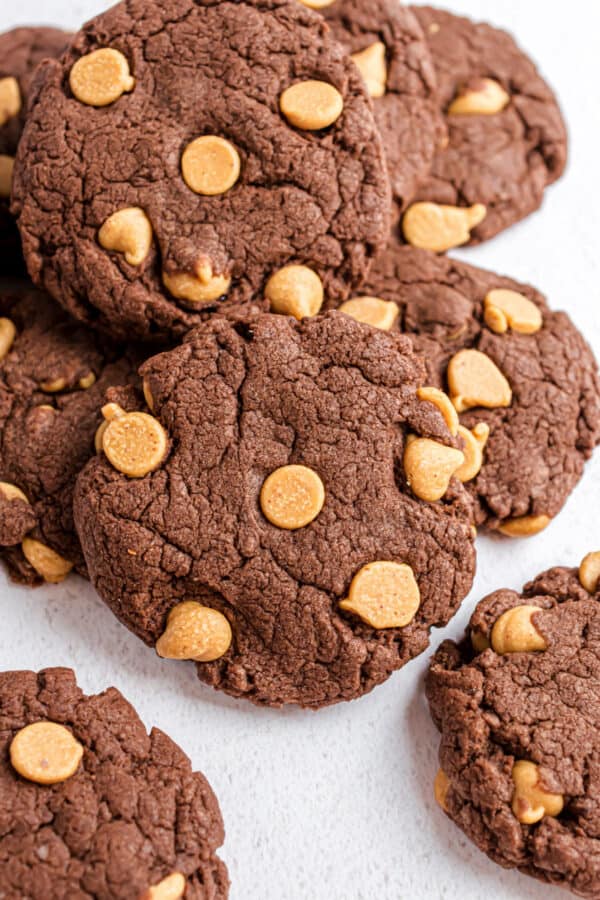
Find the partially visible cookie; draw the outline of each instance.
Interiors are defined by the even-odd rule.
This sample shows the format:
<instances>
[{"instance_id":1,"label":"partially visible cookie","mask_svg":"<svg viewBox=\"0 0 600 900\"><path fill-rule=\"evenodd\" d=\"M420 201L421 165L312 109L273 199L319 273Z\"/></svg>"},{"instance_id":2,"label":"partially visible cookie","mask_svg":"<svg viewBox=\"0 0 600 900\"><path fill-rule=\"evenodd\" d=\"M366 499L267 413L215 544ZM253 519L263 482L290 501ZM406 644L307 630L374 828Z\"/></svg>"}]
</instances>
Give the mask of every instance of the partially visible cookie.
<instances>
[{"instance_id":1,"label":"partially visible cookie","mask_svg":"<svg viewBox=\"0 0 600 900\"><path fill-rule=\"evenodd\" d=\"M588 554L579 569L555 568L543 573L521 591L498 590L480 602L471 619L467 639L459 645L446 641L433 658L426 686L432 715L441 733L440 766L435 786L436 798L447 814L481 850L505 868L516 868L552 885L564 887L581 896L595 900L600 895L600 861L598 857L600 809L600 552Z\"/></svg>"},{"instance_id":2,"label":"partially visible cookie","mask_svg":"<svg viewBox=\"0 0 600 900\"><path fill-rule=\"evenodd\" d=\"M430 175L424 181L402 223L405 239L413 245L440 252L461 244L485 241L536 210L541 204L545 189L563 173L567 156L567 132L556 97L531 60L507 32L431 7L411 7L425 32L436 69L441 106L446 115L449 133L448 145L436 155Z\"/></svg>"},{"instance_id":3,"label":"partially visible cookie","mask_svg":"<svg viewBox=\"0 0 600 900\"><path fill-rule=\"evenodd\" d=\"M0 295L0 554L16 579L30 583L62 580L72 569L85 575L85 565L73 524L72 498L75 476L94 452L95 433L102 421L100 410L108 388L134 382L141 357L136 351L113 347L67 317L50 298L32 288L17 295Z\"/></svg>"},{"instance_id":4,"label":"partially visible cookie","mask_svg":"<svg viewBox=\"0 0 600 900\"><path fill-rule=\"evenodd\" d=\"M593 352L565 312L552 312L542 295L532 287L458 261L392 242L378 261L361 294L364 299L354 298L340 309L373 324L408 333L426 360L429 384L448 392L453 399L470 465L460 472L475 500L476 522L515 536L537 533L557 515L582 475L584 464L600 440L600 380Z\"/></svg>"},{"instance_id":5,"label":"partially visible cookie","mask_svg":"<svg viewBox=\"0 0 600 900\"><path fill-rule=\"evenodd\" d=\"M14 221L8 210L12 179L12 170L19 141L24 125L29 94L34 72L41 60L47 57L57 57L65 47L70 36L65 32L47 27L20 27L0 35L0 274L11 273L22 266L19 237Z\"/></svg>"},{"instance_id":6,"label":"partially visible cookie","mask_svg":"<svg viewBox=\"0 0 600 900\"><path fill-rule=\"evenodd\" d=\"M435 153L446 140L446 124L439 104L435 71L425 36L413 13L396 0L372 0L367 5L358 0L335 0L320 10L331 27L334 37L344 45L361 71L374 104L375 119L383 140L396 210L398 215L415 195L419 183L429 174Z\"/></svg>"},{"instance_id":7,"label":"partially visible cookie","mask_svg":"<svg viewBox=\"0 0 600 900\"><path fill-rule=\"evenodd\" d=\"M203 774L192 771L190 760L168 736L156 728L149 733L133 708L114 687L96 696L83 695L70 669L56 668L38 672L0 672L0 892L4 900L67 900L92 897L98 900L193 900L223 900L229 895L227 869L216 853L225 838L218 802Z\"/></svg>"},{"instance_id":8,"label":"partially visible cookie","mask_svg":"<svg viewBox=\"0 0 600 900\"><path fill-rule=\"evenodd\" d=\"M110 407L102 454L88 464L78 479L74 504L76 523L94 586L118 618L164 658L196 660L199 679L233 695L271 706L292 703L314 708L363 695L426 648L430 628L448 621L471 586L474 569L472 510L466 493L453 473L464 459L440 411L417 396L425 372L407 337L379 333L335 312L302 321L267 314L238 326L217 318L192 332L180 347L149 360L141 369L148 407L136 410Z\"/></svg>"}]
</instances>

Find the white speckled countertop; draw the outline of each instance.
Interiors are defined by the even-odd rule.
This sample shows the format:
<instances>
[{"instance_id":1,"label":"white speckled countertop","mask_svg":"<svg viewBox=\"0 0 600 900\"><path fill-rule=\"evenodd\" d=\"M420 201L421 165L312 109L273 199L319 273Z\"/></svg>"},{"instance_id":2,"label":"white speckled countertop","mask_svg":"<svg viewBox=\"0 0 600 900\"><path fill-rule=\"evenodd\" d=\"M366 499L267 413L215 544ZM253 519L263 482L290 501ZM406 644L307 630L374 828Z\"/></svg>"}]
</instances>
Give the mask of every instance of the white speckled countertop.
<instances>
[{"instance_id":1,"label":"white speckled countertop","mask_svg":"<svg viewBox=\"0 0 600 900\"><path fill-rule=\"evenodd\" d=\"M147 725L158 725L176 739L210 780L220 800L228 834L223 854L232 878L231 900L546 900L567 896L516 873L504 873L481 855L437 809L432 798L438 740L423 698L422 681L429 652L360 701L318 712L260 710L215 693L197 682L192 666L161 661L118 624L87 584L74 577L63 585L30 591L12 586L0 572L0 662L2 669L73 665L84 690L95 693L114 683L134 703ZM537 285L555 308L566 308L600 355L600 180L598 176L600 55L597 44L600 27L600 4L571 0L567 7L555 0L453 0L453 9L513 29L557 90L567 115L571 136L571 164L566 177L548 193L543 211L483 247L458 254L463 259ZM460 614L431 643L460 633L477 599L499 586L518 587L553 564L577 565L586 551L600 548L600 451L563 512L542 536L519 543L480 537L478 579ZM72 29L108 4L100 0L0 0L0 30L19 24L49 23Z\"/></svg>"}]
</instances>

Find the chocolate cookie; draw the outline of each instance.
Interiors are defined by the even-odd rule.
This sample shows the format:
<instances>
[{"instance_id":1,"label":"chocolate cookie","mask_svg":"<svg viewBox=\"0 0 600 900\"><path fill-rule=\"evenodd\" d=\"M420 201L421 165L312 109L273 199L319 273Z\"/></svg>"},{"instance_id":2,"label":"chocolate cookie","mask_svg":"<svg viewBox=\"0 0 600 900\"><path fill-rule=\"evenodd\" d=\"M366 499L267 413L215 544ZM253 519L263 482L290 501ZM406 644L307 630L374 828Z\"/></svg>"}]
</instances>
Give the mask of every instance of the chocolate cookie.
<instances>
[{"instance_id":1,"label":"chocolate cookie","mask_svg":"<svg viewBox=\"0 0 600 900\"><path fill-rule=\"evenodd\" d=\"M14 160L24 124L27 104L33 74L40 61L47 57L57 57L63 50L69 38L67 33L54 28L42 27L22 27L0 34L0 274L10 274L22 267L19 236L13 219L9 212L9 202Z\"/></svg>"},{"instance_id":2,"label":"chocolate cookie","mask_svg":"<svg viewBox=\"0 0 600 900\"><path fill-rule=\"evenodd\" d=\"M427 37L437 74L440 101L446 114L449 134L448 145L436 155L430 176L424 181L402 223L405 239L413 245L438 252L469 242L476 243L486 240L533 212L541 205L545 188L563 173L567 156L567 133L556 98L529 58L506 32L430 7L412 7Z\"/></svg>"},{"instance_id":3,"label":"chocolate cookie","mask_svg":"<svg viewBox=\"0 0 600 900\"><path fill-rule=\"evenodd\" d=\"M75 476L94 452L94 436L102 420L100 412L106 391L111 387L132 382L141 359L134 350L112 348L88 330L73 322L45 295L32 289L17 296L0 295L0 557L6 561L13 576L24 582L60 581L73 569L85 575L85 565L72 519L72 498Z\"/></svg>"},{"instance_id":4,"label":"chocolate cookie","mask_svg":"<svg viewBox=\"0 0 600 900\"><path fill-rule=\"evenodd\" d=\"M391 201L385 161L366 88L355 66L331 36L321 17L294 0L177 0L122 3L93 20L80 32L59 62L48 62L40 72L35 99L15 170L14 195L29 273L77 318L121 336L182 335L208 311L235 309L263 293L280 309L299 293L320 304L323 288L342 298L366 276L373 253L385 243Z\"/></svg>"},{"instance_id":5,"label":"chocolate cookie","mask_svg":"<svg viewBox=\"0 0 600 900\"><path fill-rule=\"evenodd\" d=\"M448 815L480 849L503 867L513 868L593 900L600 896L600 861L598 856L600 793L600 553L590 553L579 569L553 568L526 586L522 593L499 589L481 602L470 621L469 638L460 645L445 641L434 657L427 681L427 691L432 715L441 733L440 767L435 786L436 797Z\"/></svg>"},{"instance_id":6,"label":"chocolate cookie","mask_svg":"<svg viewBox=\"0 0 600 900\"><path fill-rule=\"evenodd\" d=\"M366 297L356 298L340 307L343 311L384 328L399 329L410 335L427 362L428 383L450 393L455 407L450 412L457 426L456 409L460 414L460 433L469 462L459 471L475 501L476 522L509 535L535 534L556 516L582 475L584 463L600 440L600 383L597 364L587 343L565 313L550 311L543 296L531 287L448 258L391 243L361 291Z\"/></svg>"},{"instance_id":7,"label":"chocolate cookie","mask_svg":"<svg viewBox=\"0 0 600 900\"><path fill-rule=\"evenodd\" d=\"M447 137L444 115L440 110L435 71L424 34L413 13L395 0L371 0L367 6L360 0L334 0L321 11L331 28L335 38L343 44L360 69L374 103L375 119L383 140L395 205L399 214L415 195L419 183L429 174L435 154Z\"/></svg>"},{"instance_id":8,"label":"chocolate cookie","mask_svg":"<svg viewBox=\"0 0 600 900\"><path fill-rule=\"evenodd\" d=\"M416 395L425 373L407 338L375 331L335 312L298 323L289 317L264 315L244 325L216 319L191 333L181 347L147 361L141 369L149 412L126 413L116 405L106 411L109 421L103 440L104 454L85 467L76 487L75 518L93 583L119 619L163 657L196 660L200 679L230 694L268 705L295 703L312 708L361 696L427 647L429 627L447 622L471 586L474 567L471 504L453 472L463 459L440 412ZM405 468L418 469L419 497L409 488Z\"/></svg>"},{"instance_id":9,"label":"chocolate cookie","mask_svg":"<svg viewBox=\"0 0 600 900\"><path fill-rule=\"evenodd\" d=\"M155 728L149 734L133 708L114 687L97 696L84 696L70 669L54 668L39 672L0 672L0 893L4 900L63 900L87 897L99 900L163 900L219 900L228 896L227 869L215 853L225 838L218 802L203 774L193 772L188 757L167 735Z\"/></svg>"}]
</instances>

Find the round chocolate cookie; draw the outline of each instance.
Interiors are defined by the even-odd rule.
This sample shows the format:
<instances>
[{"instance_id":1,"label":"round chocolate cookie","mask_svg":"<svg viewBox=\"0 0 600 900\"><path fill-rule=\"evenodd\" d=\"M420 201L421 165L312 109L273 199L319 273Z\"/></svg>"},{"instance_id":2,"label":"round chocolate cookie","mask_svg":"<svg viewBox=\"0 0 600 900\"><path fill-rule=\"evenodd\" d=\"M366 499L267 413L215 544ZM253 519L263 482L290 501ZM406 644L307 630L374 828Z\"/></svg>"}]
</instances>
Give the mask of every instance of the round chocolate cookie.
<instances>
[{"instance_id":1,"label":"round chocolate cookie","mask_svg":"<svg viewBox=\"0 0 600 900\"><path fill-rule=\"evenodd\" d=\"M203 900L219 900L228 896L228 870L215 853L225 838L218 802L202 773L193 772L188 757L167 735L155 728L149 733L133 708L114 687L97 696L84 696L70 669L56 668L39 672L0 672L0 893L4 900L73 900L78 897L99 900Z\"/></svg>"},{"instance_id":2,"label":"round chocolate cookie","mask_svg":"<svg viewBox=\"0 0 600 900\"><path fill-rule=\"evenodd\" d=\"M482 851L503 867L516 868L550 884L568 888L580 896L596 900L600 893L600 608L600 551L586 556L579 570L554 567L526 586L521 594L511 590L497 590L480 603L471 619L468 638L459 646L447 640L434 656L426 683L432 716L441 733L440 768L435 784L436 798L448 815Z\"/></svg>"},{"instance_id":3,"label":"round chocolate cookie","mask_svg":"<svg viewBox=\"0 0 600 900\"><path fill-rule=\"evenodd\" d=\"M91 332L71 321L49 297L32 289L15 296L0 295L0 557L6 561L13 577L29 583L61 581L73 569L85 575L85 565L73 524L72 497L76 475L93 453L95 433L102 421L100 410L107 390L114 386L132 383L141 358L133 351L110 347Z\"/></svg>"},{"instance_id":4,"label":"round chocolate cookie","mask_svg":"<svg viewBox=\"0 0 600 900\"><path fill-rule=\"evenodd\" d=\"M375 119L383 140L395 205L399 214L415 195L419 183L429 174L435 153L446 139L446 125L437 94L435 71L424 34L413 13L396 0L373 0L367 5L359 0L334 0L321 10L331 28L335 38L342 43L360 69L374 103Z\"/></svg>"},{"instance_id":5,"label":"round chocolate cookie","mask_svg":"<svg viewBox=\"0 0 600 900\"><path fill-rule=\"evenodd\" d=\"M459 430L469 462L460 473L475 501L476 522L515 536L533 534L545 527L560 510L582 475L584 463L600 440L600 381L593 353L566 313L550 311L543 296L531 287L463 263L392 242L380 258L362 292L363 296L341 305L340 309L367 322L409 334L426 361L429 384L448 392L460 417Z\"/></svg>"},{"instance_id":6,"label":"round chocolate cookie","mask_svg":"<svg viewBox=\"0 0 600 900\"><path fill-rule=\"evenodd\" d=\"M57 57L65 47L70 36L65 32L47 27L20 27L0 35L0 274L11 274L23 266L18 232L9 209L13 165L24 124L29 93L34 72L41 60L47 57Z\"/></svg>"},{"instance_id":7,"label":"round chocolate cookie","mask_svg":"<svg viewBox=\"0 0 600 900\"><path fill-rule=\"evenodd\" d=\"M150 0L120 3L85 26L59 61L47 62L38 79L38 87L15 169L14 198L30 274L77 318L121 336L181 335L211 310L234 310L263 293L280 310L300 291L319 303L324 289L341 299L365 278L375 251L386 242L391 199L384 156L367 92L359 73L319 16L294 0Z\"/></svg>"},{"instance_id":8,"label":"round chocolate cookie","mask_svg":"<svg viewBox=\"0 0 600 900\"><path fill-rule=\"evenodd\" d=\"M424 180L412 205L404 216L402 227L405 239L413 245L438 252L469 242L476 243L486 240L535 211L541 204L545 188L563 173L567 156L567 133L556 98L529 58L506 32L430 7L411 7L425 32L436 69L441 107L446 114L449 134L448 145L436 155L430 176Z\"/></svg>"},{"instance_id":9,"label":"round chocolate cookie","mask_svg":"<svg viewBox=\"0 0 600 900\"><path fill-rule=\"evenodd\" d=\"M289 317L265 315L237 326L218 317L191 333L181 347L147 361L141 369L149 412L127 412L116 403L105 411L104 456L91 461L78 478L74 503L76 523L94 586L119 618L163 657L196 660L200 679L235 696L270 705L294 703L313 708L362 695L427 647L429 627L447 622L471 586L474 568L472 509L465 490L451 474L464 461L440 411L417 397L425 372L406 337L371 330L336 312L299 322Z\"/></svg>"}]
</instances>

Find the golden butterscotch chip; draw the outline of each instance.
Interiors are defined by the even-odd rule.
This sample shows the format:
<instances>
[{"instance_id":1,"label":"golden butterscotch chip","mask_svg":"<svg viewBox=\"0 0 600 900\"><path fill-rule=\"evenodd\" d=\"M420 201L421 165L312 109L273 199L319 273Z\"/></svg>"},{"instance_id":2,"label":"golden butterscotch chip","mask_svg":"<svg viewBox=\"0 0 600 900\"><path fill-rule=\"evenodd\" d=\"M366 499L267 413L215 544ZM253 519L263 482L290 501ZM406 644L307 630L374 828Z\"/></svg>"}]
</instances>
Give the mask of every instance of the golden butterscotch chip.
<instances>
[{"instance_id":1,"label":"golden butterscotch chip","mask_svg":"<svg viewBox=\"0 0 600 900\"><path fill-rule=\"evenodd\" d=\"M151 412L154 411L154 399L151 392L148 381L145 377L142 383L143 396L147 405Z\"/></svg>"},{"instance_id":2,"label":"golden butterscotch chip","mask_svg":"<svg viewBox=\"0 0 600 900\"><path fill-rule=\"evenodd\" d=\"M462 465L465 457L461 451L428 438L410 436L406 443L403 461L404 469L408 483L413 493L419 498L428 502L434 502L442 498L448 489L450 480L453 475Z\"/></svg>"},{"instance_id":3,"label":"golden butterscotch chip","mask_svg":"<svg viewBox=\"0 0 600 900\"><path fill-rule=\"evenodd\" d=\"M147 214L139 207L127 207L117 211L108 218L101 227L98 233L98 240L101 246L105 249L123 253L126 261L131 266L138 267L144 262L150 253L153 237L153 229Z\"/></svg>"},{"instance_id":4,"label":"golden butterscotch chip","mask_svg":"<svg viewBox=\"0 0 600 900\"><path fill-rule=\"evenodd\" d=\"M140 900L180 900L184 895L186 887L186 880L183 874L177 872L173 872L159 883L149 888L140 898Z\"/></svg>"},{"instance_id":5,"label":"golden butterscotch chip","mask_svg":"<svg viewBox=\"0 0 600 900\"><path fill-rule=\"evenodd\" d=\"M86 390L92 387L96 382L96 376L94 372L90 372L86 375L81 377L78 383L81 390Z\"/></svg>"},{"instance_id":6,"label":"golden butterscotch chip","mask_svg":"<svg viewBox=\"0 0 600 900\"><path fill-rule=\"evenodd\" d=\"M490 434L490 429L487 423L480 422L470 430L459 424L458 433L463 441L464 464L455 472L456 477L463 483L470 481L478 475L483 464L483 453Z\"/></svg>"},{"instance_id":7,"label":"golden butterscotch chip","mask_svg":"<svg viewBox=\"0 0 600 900\"><path fill-rule=\"evenodd\" d=\"M579 570L579 579L581 584L591 595L600 589L600 551L596 551L587 554L582 561Z\"/></svg>"},{"instance_id":8,"label":"golden butterscotch chip","mask_svg":"<svg viewBox=\"0 0 600 900\"><path fill-rule=\"evenodd\" d=\"M66 727L53 722L36 722L21 729L12 740L10 747L10 758L13 768L25 779L43 785L50 785L64 782L75 774L83 756L83 747Z\"/></svg>"},{"instance_id":9,"label":"golden butterscotch chip","mask_svg":"<svg viewBox=\"0 0 600 900\"><path fill-rule=\"evenodd\" d=\"M340 311L360 322L387 331L392 328L399 314L398 305L394 302L370 296L363 296L354 298L345 302L339 307Z\"/></svg>"},{"instance_id":10,"label":"golden butterscotch chip","mask_svg":"<svg viewBox=\"0 0 600 900\"><path fill-rule=\"evenodd\" d=\"M11 195L14 164L14 157L8 155L0 154L0 198L8 199Z\"/></svg>"},{"instance_id":11,"label":"golden butterscotch chip","mask_svg":"<svg viewBox=\"0 0 600 900\"><path fill-rule=\"evenodd\" d=\"M82 103L95 107L102 107L112 104L125 93L132 91L135 85L135 79L131 76L128 59L119 51L111 48L103 48L94 51L80 58L71 69L69 80L72 93Z\"/></svg>"},{"instance_id":12,"label":"golden butterscotch chip","mask_svg":"<svg viewBox=\"0 0 600 900\"><path fill-rule=\"evenodd\" d=\"M493 361L483 352L472 349L463 349L453 356L448 365L447 376L451 400L459 413L474 407L501 408L510 406L512 399L512 390L506 378Z\"/></svg>"},{"instance_id":13,"label":"golden butterscotch chip","mask_svg":"<svg viewBox=\"0 0 600 900\"><path fill-rule=\"evenodd\" d=\"M46 380L40 383L40 389L46 393L58 393L64 390L67 386L67 380L63 377L58 377L60 378Z\"/></svg>"},{"instance_id":14,"label":"golden butterscotch chip","mask_svg":"<svg viewBox=\"0 0 600 900\"><path fill-rule=\"evenodd\" d=\"M241 163L239 155L234 145L224 138L214 135L206 135L196 139L186 146L182 156L181 165L183 178L190 189L198 194L209 196L219 195L229 190L236 182L240 176Z\"/></svg>"},{"instance_id":15,"label":"golden butterscotch chip","mask_svg":"<svg viewBox=\"0 0 600 900\"><path fill-rule=\"evenodd\" d=\"M94 441L95 452L99 453L103 451L103 438L109 423L108 421L103 421L100 425L96 431Z\"/></svg>"},{"instance_id":16,"label":"golden butterscotch chip","mask_svg":"<svg viewBox=\"0 0 600 900\"><path fill-rule=\"evenodd\" d=\"M419 400L431 403L437 407L443 416L450 431L453 436L458 435L459 425L458 413L447 394L438 388L431 386L424 386L417 389L417 396Z\"/></svg>"},{"instance_id":17,"label":"golden butterscotch chip","mask_svg":"<svg viewBox=\"0 0 600 900\"><path fill-rule=\"evenodd\" d=\"M493 115L503 110L510 103L510 95L496 80L489 78L481 78L460 88L456 97L447 110L450 115Z\"/></svg>"},{"instance_id":18,"label":"golden butterscotch chip","mask_svg":"<svg viewBox=\"0 0 600 900\"><path fill-rule=\"evenodd\" d=\"M562 812L564 805L564 797L560 794L550 792L544 789L540 782L539 768L535 763L524 760L518 760L514 765L512 771L512 779L514 783L514 791L512 801L512 809L515 816L522 824L532 825L542 820L545 816L556 817Z\"/></svg>"},{"instance_id":19,"label":"golden butterscotch chip","mask_svg":"<svg viewBox=\"0 0 600 900\"><path fill-rule=\"evenodd\" d=\"M156 650L159 656L170 659L189 660L200 662L209 662L221 658L229 649L232 639L231 627L226 617L219 611L194 601L183 601L173 608L168 617L166 630L156 643Z\"/></svg>"},{"instance_id":20,"label":"golden butterscotch chip","mask_svg":"<svg viewBox=\"0 0 600 900\"><path fill-rule=\"evenodd\" d=\"M4 482L0 482L0 493L7 501L20 500L26 503L30 503L25 493L12 483Z\"/></svg>"},{"instance_id":21,"label":"golden butterscotch chip","mask_svg":"<svg viewBox=\"0 0 600 900\"><path fill-rule=\"evenodd\" d=\"M411 567L406 564L386 561L377 561L365 565L354 577L349 589L348 598L341 601L339 605L341 609L357 615L366 624L376 629L395 628L405 627L414 619L420 604L420 592Z\"/></svg>"},{"instance_id":22,"label":"golden butterscotch chip","mask_svg":"<svg viewBox=\"0 0 600 900\"><path fill-rule=\"evenodd\" d=\"M17 116L21 110L22 106L21 93L17 79L11 76L0 78L0 127L4 126L9 120Z\"/></svg>"},{"instance_id":23,"label":"golden butterscotch chip","mask_svg":"<svg viewBox=\"0 0 600 900\"><path fill-rule=\"evenodd\" d=\"M299 0L305 6L312 9L322 9L327 7L331 5L336 0Z\"/></svg>"},{"instance_id":24,"label":"golden butterscotch chip","mask_svg":"<svg viewBox=\"0 0 600 900\"><path fill-rule=\"evenodd\" d=\"M487 213L486 207L482 204L476 204L470 207L457 207L424 201L413 204L404 215L402 223L403 234L407 242L415 247L441 253L464 244L470 240L470 231L483 221Z\"/></svg>"},{"instance_id":25,"label":"golden butterscotch chip","mask_svg":"<svg viewBox=\"0 0 600 900\"><path fill-rule=\"evenodd\" d=\"M304 527L314 520L322 510L325 498L325 490L321 479L317 473L308 467L300 465L287 465L277 469L268 476L262 487L260 495L260 504L265 517L274 525L280 528L292 530Z\"/></svg>"},{"instance_id":26,"label":"golden butterscotch chip","mask_svg":"<svg viewBox=\"0 0 600 900\"><path fill-rule=\"evenodd\" d=\"M377 41L365 49L350 56L361 72L369 94L372 98L379 98L385 95L386 91L387 77L386 46L383 42Z\"/></svg>"},{"instance_id":27,"label":"golden butterscotch chip","mask_svg":"<svg viewBox=\"0 0 600 900\"><path fill-rule=\"evenodd\" d=\"M485 634L478 630L472 630L470 634L472 647L478 653L484 652L486 649L490 648L490 644L489 640Z\"/></svg>"},{"instance_id":28,"label":"golden butterscotch chip","mask_svg":"<svg viewBox=\"0 0 600 900\"><path fill-rule=\"evenodd\" d=\"M231 278L223 274L214 274L210 266L200 266L196 275L188 273L169 273L163 270L163 283L173 297L195 303L212 303L227 294L231 285Z\"/></svg>"},{"instance_id":29,"label":"golden butterscotch chip","mask_svg":"<svg viewBox=\"0 0 600 900\"><path fill-rule=\"evenodd\" d=\"M73 569L73 564L46 545L37 540L27 537L23 539L21 546L24 556L36 572L48 583L61 583Z\"/></svg>"},{"instance_id":30,"label":"golden butterscotch chip","mask_svg":"<svg viewBox=\"0 0 600 900\"><path fill-rule=\"evenodd\" d=\"M265 287L265 296L269 301L271 311L299 319L316 315L321 308L324 299L323 286L320 278L313 270L305 266L296 264L290 264L275 272L269 279Z\"/></svg>"},{"instance_id":31,"label":"golden butterscotch chip","mask_svg":"<svg viewBox=\"0 0 600 900\"><path fill-rule=\"evenodd\" d=\"M318 130L329 127L338 119L343 110L343 99L341 93L332 85L326 82L315 80L307 80L295 84L285 90L280 97L280 108L282 113L291 125L302 130Z\"/></svg>"},{"instance_id":32,"label":"golden butterscotch chip","mask_svg":"<svg viewBox=\"0 0 600 900\"><path fill-rule=\"evenodd\" d=\"M484 321L489 328L496 333L501 334L505 333L510 327L513 331L525 334L533 334L540 330L543 320L541 311L530 299L515 291L506 289L494 289L487 294L484 300Z\"/></svg>"},{"instance_id":33,"label":"golden butterscotch chip","mask_svg":"<svg viewBox=\"0 0 600 900\"><path fill-rule=\"evenodd\" d=\"M143 477L159 468L166 455L168 443L166 432L158 420L149 414L142 412L127 412L111 409L115 404L109 404L101 410L109 423L102 436L102 447L107 458L114 468L126 475L136 478Z\"/></svg>"},{"instance_id":34,"label":"golden butterscotch chip","mask_svg":"<svg viewBox=\"0 0 600 900\"><path fill-rule=\"evenodd\" d=\"M4 359L10 351L15 339L17 331L13 322L9 318L2 317L0 320L0 360Z\"/></svg>"},{"instance_id":35,"label":"golden butterscotch chip","mask_svg":"<svg viewBox=\"0 0 600 900\"><path fill-rule=\"evenodd\" d=\"M549 525L551 519L548 515L540 514L542 515L523 516L507 520L498 526L498 530L503 534L510 537L526 537L533 536L541 532Z\"/></svg>"},{"instance_id":36,"label":"golden butterscotch chip","mask_svg":"<svg viewBox=\"0 0 600 900\"><path fill-rule=\"evenodd\" d=\"M437 773L434 782L434 797L439 806L446 812L448 812L447 799L450 786L450 782L443 770L440 768Z\"/></svg>"},{"instance_id":37,"label":"golden butterscotch chip","mask_svg":"<svg viewBox=\"0 0 600 900\"><path fill-rule=\"evenodd\" d=\"M494 651L500 655L519 652L534 652L545 651L548 647L547 642L534 625L532 617L541 611L539 607L531 605L521 605L508 610L500 616L493 626L491 634L491 645Z\"/></svg>"}]
</instances>

